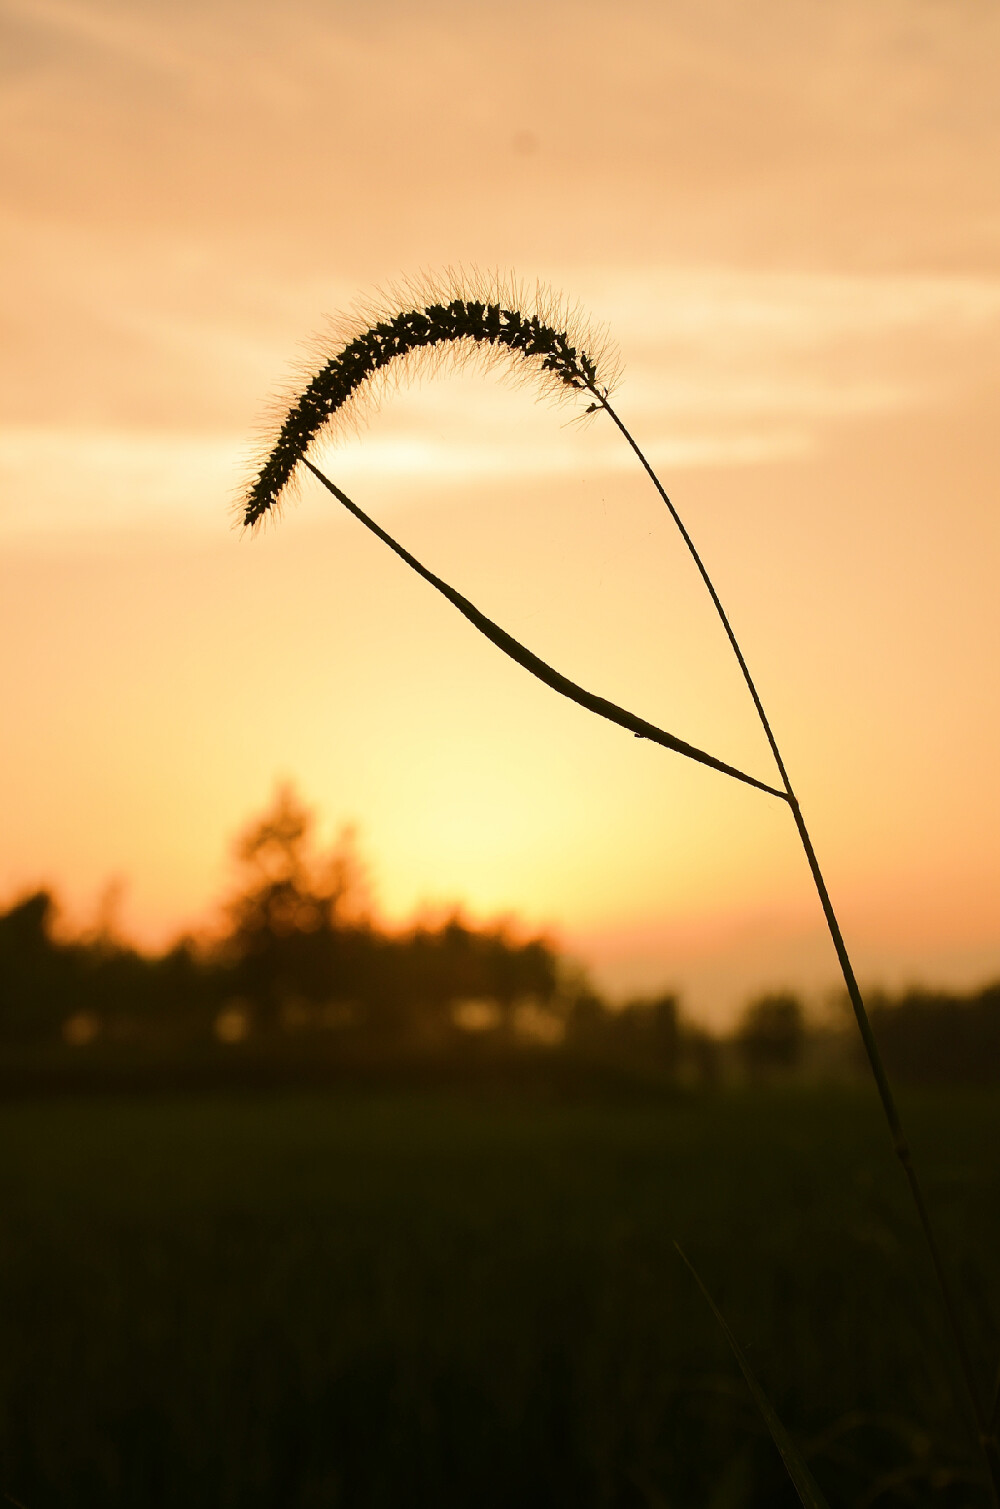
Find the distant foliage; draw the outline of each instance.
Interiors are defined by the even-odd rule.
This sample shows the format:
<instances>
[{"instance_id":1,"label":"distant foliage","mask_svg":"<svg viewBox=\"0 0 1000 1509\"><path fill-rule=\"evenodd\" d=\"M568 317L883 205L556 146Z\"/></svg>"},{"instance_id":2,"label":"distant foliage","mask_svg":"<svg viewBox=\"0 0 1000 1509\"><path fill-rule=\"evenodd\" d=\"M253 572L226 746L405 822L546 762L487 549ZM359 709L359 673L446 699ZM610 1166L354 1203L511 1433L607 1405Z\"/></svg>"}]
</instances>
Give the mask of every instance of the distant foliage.
<instances>
[{"instance_id":1,"label":"distant foliage","mask_svg":"<svg viewBox=\"0 0 1000 1509\"><path fill-rule=\"evenodd\" d=\"M344 829L329 854L315 854L312 841L313 817L289 785L279 786L270 809L246 828L234 845L241 879L227 906L228 928L222 947L235 991L252 1005L256 1029L274 1030L297 1004L300 1013L333 997L356 993L365 985L375 941L368 915L367 887L351 829Z\"/></svg>"},{"instance_id":2,"label":"distant foliage","mask_svg":"<svg viewBox=\"0 0 1000 1509\"><path fill-rule=\"evenodd\" d=\"M52 936L57 904L49 891L39 890L18 899L0 919L0 1035L4 1041L20 1043L38 1041L56 1033L76 976L73 956L57 947Z\"/></svg>"},{"instance_id":3,"label":"distant foliage","mask_svg":"<svg viewBox=\"0 0 1000 1509\"><path fill-rule=\"evenodd\" d=\"M745 1069L752 1075L795 1068L801 1060L806 1037L805 1012L798 997L788 992L765 995L751 1002L744 1011L735 1035L735 1045Z\"/></svg>"},{"instance_id":4,"label":"distant foliage","mask_svg":"<svg viewBox=\"0 0 1000 1509\"><path fill-rule=\"evenodd\" d=\"M196 950L190 940L183 939L155 958L104 932L69 939L58 932L58 905L50 892L42 889L16 901L0 919L0 1046L28 1048L62 1041L82 1047L97 1039L119 1044L140 1041L161 1046L196 1031L211 1011L219 986L220 972L217 960Z\"/></svg>"},{"instance_id":5,"label":"distant foliage","mask_svg":"<svg viewBox=\"0 0 1000 1509\"><path fill-rule=\"evenodd\" d=\"M808 1069L810 1033L801 1001L791 992L767 994L749 1003L727 1043L686 1020L676 993L663 993L612 1004L543 935L524 936L512 922L475 923L457 909L392 930L376 921L367 875L353 829L345 826L326 849L316 842L314 815L290 785L282 785L234 841L234 883L222 909L222 926L209 942L183 938L161 955L144 954L106 924L70 937L51 891L40 889L18 898L0 916L0 1057L61 1054L82 1068L91 1060L186 1062L192 1056L236 1063L240 1052L260 1051L276 1064L297 1052L308 1065L315 1057L360 1054L370 1063L400 1055L543 1048L575 1063L657 1083L714 1084L738 1069L744 1077L769 1078ZM874 1018L888 1064L902 1080L930 1083L997 1083L1000 1079L1000 986L998 982L968 997L914 989L897 999L875 997Z\"/></svg>"},{"instance_id":6,"label":"distant foliage","mask_svg":"<svg viewBox=\"0 0 1000 1509\"><path fill-rule=\"evenodd\" d=\"M1000 1082L1000 982L994 982L969 996L914 989L894 1000L885 996L873 997L872 1021L881 1043L886 1064L895 1076L914 1083L993 1084Z\"/></svg>"},{"instance_id":7,"label":"distant foliage","mask_svg":"<svg viewBox=\"0 0 1000 1509\"><path fill-rule=\"evenodd\" d=\"M550 1043L562 1035L564 967L553 945L544 936L520 937L512 924L475 925L457 911L395 931L375 924L365 871L351 828L344 828L328 851L316 846L313 815L290 786L279 786L268 809L248 824L233 846L237 872L218 936L200 946L183 939L162 956L148 956L106 932L74 938L58 936L56 901L44 890L17 900L0 919L0 1048L109 1045L181 1052L199 1044L220 1048L251 1041L287 1041L322 1034L326 1040L381 1049L452 1042L464 1033L462 1006L473 1002L489 1009L463 1019L489 1024L493 1038L514 1037L521 1016L546 1029L534 1035Z\"/></svg>"}]
</instances>

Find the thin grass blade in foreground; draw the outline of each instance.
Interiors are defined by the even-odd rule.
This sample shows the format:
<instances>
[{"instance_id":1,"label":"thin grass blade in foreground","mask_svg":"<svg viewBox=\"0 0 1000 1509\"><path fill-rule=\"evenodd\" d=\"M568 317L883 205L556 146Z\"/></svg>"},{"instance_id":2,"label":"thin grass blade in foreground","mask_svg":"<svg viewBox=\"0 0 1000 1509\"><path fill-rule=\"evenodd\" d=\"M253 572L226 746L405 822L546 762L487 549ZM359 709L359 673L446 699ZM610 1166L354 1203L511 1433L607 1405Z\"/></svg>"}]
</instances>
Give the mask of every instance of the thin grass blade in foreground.
<instances>
[{"instance_id":1,"label":"thin grass blade in foreground","mask_svg":"<svg viewBox=\"0 0 1000 1509\"><path fill-rule=\"evenodd\" d=\"M713 1299L698 1272L679 1244L674 1242L675 1249L693 1277L716 1319L742 1372L751 1393L779 1453L804 1509L829 1509L827 1502L815 1481L804 1459L783 1424L752 1369L737 1339Z\"/></svg>"}]
</instances>

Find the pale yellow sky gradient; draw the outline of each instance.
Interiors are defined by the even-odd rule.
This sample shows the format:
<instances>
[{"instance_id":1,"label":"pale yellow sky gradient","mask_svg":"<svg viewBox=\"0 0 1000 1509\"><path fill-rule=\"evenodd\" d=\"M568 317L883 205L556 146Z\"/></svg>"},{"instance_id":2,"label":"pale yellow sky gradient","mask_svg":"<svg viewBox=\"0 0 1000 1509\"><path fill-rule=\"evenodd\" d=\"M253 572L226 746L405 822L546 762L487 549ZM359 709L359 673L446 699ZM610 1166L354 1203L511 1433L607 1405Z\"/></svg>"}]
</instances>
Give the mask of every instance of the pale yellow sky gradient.
<instances>
[{"instance_id":1,"label":"pale yellow sky gradient","mask_svg":"<svg viewBox=\"0 0 1000 1509\"><path fill-rule=\"evenodd\" d=\"M751 989L792 983L822 993L837 974L789 818L780 805L596 723L513 668L313 487L256 541L233 535L228 514L263 414L325 315L395 277L450 264L500 265L554 284L609 326L625 364L617 405L654 459L717 579L782 741L863 978L969 985L1000 973L998 480L1000 288L1000 15L991 4L733 3L524 5L157 4L8 0L0 8L4 367L0 370L1 896L50 880L84 916L110 874L128 877L124 923L151 941L204 920L227 880L226 844L281 776L293 777L331 830L356 820L386 916L462 897L477 916L510 910L553 930L613 990L678 985L692 1010L723 1021ZM661 508L606 425L582 425L483 374L441 374L388 398L364 435L322 455L331 474L417 554L565 674L769 779L768 755L718 628Z\"/></svg>"}]
</instances>

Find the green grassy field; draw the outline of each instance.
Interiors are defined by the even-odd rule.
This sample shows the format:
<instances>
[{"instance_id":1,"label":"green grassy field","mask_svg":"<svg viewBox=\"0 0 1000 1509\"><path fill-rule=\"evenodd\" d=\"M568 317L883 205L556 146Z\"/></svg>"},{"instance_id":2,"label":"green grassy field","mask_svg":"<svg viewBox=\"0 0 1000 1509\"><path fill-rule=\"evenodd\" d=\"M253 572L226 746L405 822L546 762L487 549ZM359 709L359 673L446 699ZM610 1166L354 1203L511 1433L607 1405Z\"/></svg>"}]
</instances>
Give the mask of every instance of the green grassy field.
<instances>
[{"instance_id":1,"label":"green grassy field","mask_svg":"<svg viewBox=\"0 0 1000 1509\"><path fill-rule=\"evenodd\" d=\"M173 1100L45 1100L0 1106L0 1487L29 1509L281 1509L354 1506L670 1506L675 1509L795 1503L738 1372L672 1243L681 1241L720 1303L833 1505L985 1504L964 1421L950 1402L950 1362L930 1277L872 1094L862 1090L733 1093L662 1099L533 1097L437 1091ZM1000 1354L1000 1097L957 1093L907 1100L908 1115L985 1381Z\"/></svg>"}]
</instances>

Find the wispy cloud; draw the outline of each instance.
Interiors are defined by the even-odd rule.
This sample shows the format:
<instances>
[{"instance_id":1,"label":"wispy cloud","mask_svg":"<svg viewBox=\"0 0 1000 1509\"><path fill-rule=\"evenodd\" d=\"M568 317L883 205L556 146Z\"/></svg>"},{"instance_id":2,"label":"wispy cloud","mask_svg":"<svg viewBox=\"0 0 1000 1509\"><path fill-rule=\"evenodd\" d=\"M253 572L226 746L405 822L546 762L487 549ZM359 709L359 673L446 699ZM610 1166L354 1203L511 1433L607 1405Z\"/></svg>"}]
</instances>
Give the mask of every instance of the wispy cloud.
<instances>
[{"instance_id":1,"label":"wispy cloud","mask_svg":"<svg viewBox=\"0 0 1000 1509\"><path fill-rule=\"evenodd\" d=\"M246 463L246 443L238 437L216 437L109 429L22 426L0 428L0 535L35 536L166 526L175 532L196 529L222 530L227 524L226 502L235 496L235 483Z\"/></svg>"}]
</instances>

